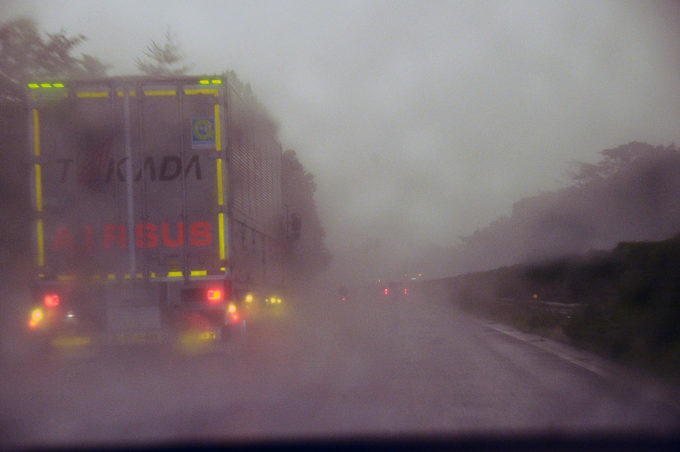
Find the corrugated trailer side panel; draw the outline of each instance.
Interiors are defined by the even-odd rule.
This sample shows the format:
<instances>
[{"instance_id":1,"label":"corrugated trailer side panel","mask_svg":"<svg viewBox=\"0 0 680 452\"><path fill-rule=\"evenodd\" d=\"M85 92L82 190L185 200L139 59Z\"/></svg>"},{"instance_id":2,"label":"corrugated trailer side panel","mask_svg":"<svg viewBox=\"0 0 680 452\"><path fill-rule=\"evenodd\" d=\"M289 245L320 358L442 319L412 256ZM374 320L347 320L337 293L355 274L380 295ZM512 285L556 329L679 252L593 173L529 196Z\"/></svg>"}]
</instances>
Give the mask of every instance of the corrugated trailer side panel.
<instances>
[{"instance_id":1,"label":"corrugated trailer side panel","mask_svg":"<svg viewBox=\"0 0 680 452\"><path fill-rule=\"evenodd\" d=\"M263 123L263 118L240 98L230 86L229 99L229 119L230 187L230 206L232 229L230 240L232 266L236 285L241 291L250 290L254 287L266 289L280 288L282 284L281 253L282 229L282 215L280 178L281 158L281 149L276 140L271 129Z\"/></svg>"}]
</instances>

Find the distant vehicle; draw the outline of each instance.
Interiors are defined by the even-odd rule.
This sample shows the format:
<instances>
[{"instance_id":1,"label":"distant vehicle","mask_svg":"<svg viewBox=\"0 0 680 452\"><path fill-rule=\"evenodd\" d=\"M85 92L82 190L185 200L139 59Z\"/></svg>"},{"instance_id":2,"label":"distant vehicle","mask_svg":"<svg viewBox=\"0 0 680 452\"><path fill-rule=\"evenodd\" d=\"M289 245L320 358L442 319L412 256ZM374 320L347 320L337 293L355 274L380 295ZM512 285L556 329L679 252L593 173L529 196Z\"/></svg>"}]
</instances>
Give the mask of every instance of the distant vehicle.
<instances>
[{"instance_id":1,"label":"distant vehicle","mask_svg":"<svg viewBox=\"0 0 680 452\"><path fill-rule=\"evenodd\" d=\"M278 294L283 280L283 246L285 226L281 196L281 147L264 124L226 81L216 77L179 77L172 78L128 77L28 84L33 214L34 305L28 324L31 331L51 336L64 329L94 332L159 332L197 328L214 338L227 337L230 328L245 326L243 303L252 291Z\"/></svg>"},{"instance_id":2,"label":"distant vehicle","mask_svg":"<svg viewBox=\"0 0 680 452\"><path fill-rule=\"evenodd\" d=\"M401 298L408 296L409 292L408 286L404 283L398 282L389 282L388 284L381 287L383 297L394 298L400 297Z\"/></svg>"}]
</instances>

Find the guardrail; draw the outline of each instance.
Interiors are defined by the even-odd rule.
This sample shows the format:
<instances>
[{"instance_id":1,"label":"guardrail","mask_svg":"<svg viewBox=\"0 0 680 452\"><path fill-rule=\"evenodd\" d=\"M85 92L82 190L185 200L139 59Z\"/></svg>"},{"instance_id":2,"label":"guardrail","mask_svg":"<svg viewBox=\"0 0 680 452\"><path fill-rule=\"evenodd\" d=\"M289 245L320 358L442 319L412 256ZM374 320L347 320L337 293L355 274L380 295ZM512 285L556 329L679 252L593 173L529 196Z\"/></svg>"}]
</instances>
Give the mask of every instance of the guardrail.
<instances>
[{"instance_id":1,"label":"guardrail","mask_svg":"<svg viewBox=\"0 0 680 452\"><path fill-rule=\"evenodd\" d=\"M580 303L564 303L551 301L535 300L519 300L511 298L497 298L494 300L486 300L500 304L511 305L517 307L521 307L530 309L556 313L569 316L584 305Z\"/></svg>"}]
</instances>

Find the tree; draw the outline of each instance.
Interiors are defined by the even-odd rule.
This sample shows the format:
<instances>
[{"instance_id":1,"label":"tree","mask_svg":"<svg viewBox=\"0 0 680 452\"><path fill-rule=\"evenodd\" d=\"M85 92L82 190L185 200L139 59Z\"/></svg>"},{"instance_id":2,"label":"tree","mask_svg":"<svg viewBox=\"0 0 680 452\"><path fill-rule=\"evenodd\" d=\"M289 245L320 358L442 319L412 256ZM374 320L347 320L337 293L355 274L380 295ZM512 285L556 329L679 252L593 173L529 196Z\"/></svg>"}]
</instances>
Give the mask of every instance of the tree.
<instances>
[{"instance_id":1,"label":"tree","mask_svg":"<svg viewBox=\"0 0 680 452\"><path fill-rule=\"evenodd\" d=\"M32 79L49 77L57 79L104 76L108 67L98 59L84 53L79 57L73 55L74 49L86 40L84 35L68 36L64 30L57 33L46 33L46 40L39 31L35 23L29 19L21 18L10 21L0 23L0 103L19 104L23 102L23 91L26 83Z\"/></svg>"},{"instance_id":2,"label":"tree","mask_svg":"<svg viewBox=\"0 0 680 452\"><path fill-rule=\"evenodd\" d=\"M180 46L175 35L168 26L165 36L165 42L162 46L153 40L144 52L145 58L137 58L136 63L138 69L145 74L155 76L164 75L168 76L185 74L190 69L189 65L183 64L184 58L180 50Z\"/></svg>"},{"instance_id":3,"label":"tree","mask_svg":"<svg viewBox=\"0 0 680 452\"><path fill-rule=\"evenodd\" d=\"M238 76L234 70L231 69L223 72L222 76L228 80L230 84L234 89L239 96L246 101L254 103L259 105L259 102L256 97L252 89L250 84L242 81Z\"/></svg>"},{"instance_id":4,"label":"tree","mask_svg":"<svg viewBox=\"0 0 680 452\"><path fill-rule=\"evenodd\" d=\"M283 153L282 162L282 185L283 201L290 218L293 213L298 216L301 224L301 232L299 240L289 242L286 252L287 264L293 271L291 278L295 281L300 282L310 278L326 269L330 263L332 256L324 244L325 232L318 214L314 198L316 187L313 174L307 171L298 159L295 150L288 150Z\"/></svg>"},{"instance_id":5,"label":"tree","mask_svg":"<svg viewBox=\"0 0 680 452\"><path fill-rule=\"evenodd\" d=\"M599 153L604 156L598 163L592 164L581 162L572 162L573 170L569 172L569 176L577 185L581 186L603 180L608 177L615 175L621 171L632 166L640 159L663 159L665 155L678 151L673 143L667 149L662 146L653 146L646 143L633 141L627 144L604 150Z\"/></svg>"},{"instance_id":6,"label":"tree","mask_svg":"<svg viewBox=\"0 0 680 452\"><path fill-rule=\"evenodd\" d=\"M623 241L639 241L662 240L680 232L680 151L674 144L667 147L636 142L601 151L602 159L595 164L578 163L572 175L573 184L562 189L522 199L514 204L511 216L502 218L477 231L470 236L462 238L461 243L454 251L464 271L475 270L584 252L593 249L608 249Z\"/></svg>"}]
</instances>

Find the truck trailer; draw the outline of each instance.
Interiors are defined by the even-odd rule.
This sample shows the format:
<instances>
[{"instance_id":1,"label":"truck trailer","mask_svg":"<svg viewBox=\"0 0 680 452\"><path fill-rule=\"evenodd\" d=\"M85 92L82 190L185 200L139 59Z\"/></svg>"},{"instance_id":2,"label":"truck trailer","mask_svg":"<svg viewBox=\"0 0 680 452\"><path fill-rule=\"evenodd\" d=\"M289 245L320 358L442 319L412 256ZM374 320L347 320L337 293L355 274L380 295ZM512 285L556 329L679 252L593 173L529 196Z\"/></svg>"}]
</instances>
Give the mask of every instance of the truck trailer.
<instances>
[{"instance_id":1,"label":"truck trailer","mask_svg":"<svg viewBox=\"0 0 680 452\"><path fill-rule=\"evenodd\" d=\"M281 196L281 149L270 123L251 103L241 98L224 77L115 77L87 80L34 82L27 85L30 154L32 163L33 242L35 275L29 330L51 337L69 329L97 334L139 334L196 329L214 338L226 338L231 330L244 328L248 302L261 297L280 297L284 278L283 255L286 225Z\"/></svg>"}]
</instances>

